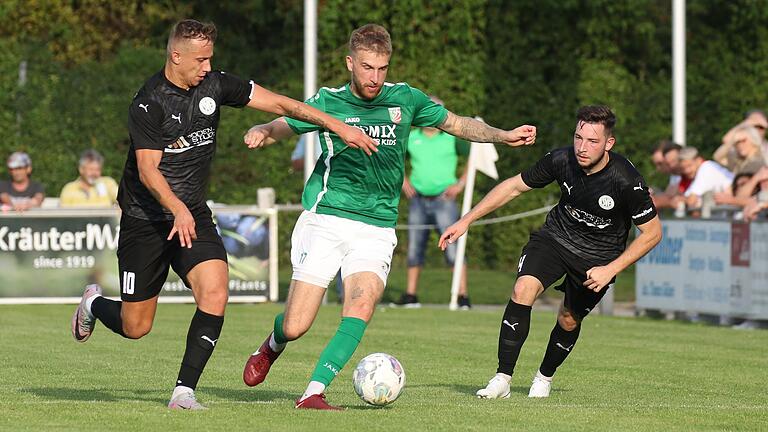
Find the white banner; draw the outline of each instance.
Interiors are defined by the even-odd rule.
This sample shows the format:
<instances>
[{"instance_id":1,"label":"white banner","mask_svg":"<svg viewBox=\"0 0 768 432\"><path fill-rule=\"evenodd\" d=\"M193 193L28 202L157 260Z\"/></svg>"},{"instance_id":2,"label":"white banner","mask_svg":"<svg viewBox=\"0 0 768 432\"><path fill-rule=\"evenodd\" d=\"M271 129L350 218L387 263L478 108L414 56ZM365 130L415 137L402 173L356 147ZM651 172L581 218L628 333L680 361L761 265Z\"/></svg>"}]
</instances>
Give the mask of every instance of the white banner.
<instances>
[{"instance_id":1,"label":"white banner","mask_svg":"<svg viewBox=\"0 0 768 432\"><path fill-rule=\"evenodd\" d=\"M636 304L638 309L654 309L664 311L681 311L759 319L768 319L768 224L762 223L743 224L738 222L694 220L663 220L663 240L636 265Z\"/></svg>"}]
</instances>

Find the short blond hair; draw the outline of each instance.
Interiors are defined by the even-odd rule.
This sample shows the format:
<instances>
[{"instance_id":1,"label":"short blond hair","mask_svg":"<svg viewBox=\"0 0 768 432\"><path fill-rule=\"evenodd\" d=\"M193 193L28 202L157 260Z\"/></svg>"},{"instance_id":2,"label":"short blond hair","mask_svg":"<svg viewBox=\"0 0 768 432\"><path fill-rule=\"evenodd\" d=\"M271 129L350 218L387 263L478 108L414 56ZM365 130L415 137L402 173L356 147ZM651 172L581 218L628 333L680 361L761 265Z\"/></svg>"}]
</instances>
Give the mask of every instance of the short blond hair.
<instances>
[{"instance_id":1,"label":"short blond hair","mask_svg":"<svg viewBox=\"0 0 768 432\"><path fill-rule=\"evenodd\" d=\"M390 34L383 26L376 24L367 24L358 28L351 33L349 41L349 50L351 55L361 50L368 51L378 54L391 55L392 51L392 46Z\"/></svg>"}]
</instances>

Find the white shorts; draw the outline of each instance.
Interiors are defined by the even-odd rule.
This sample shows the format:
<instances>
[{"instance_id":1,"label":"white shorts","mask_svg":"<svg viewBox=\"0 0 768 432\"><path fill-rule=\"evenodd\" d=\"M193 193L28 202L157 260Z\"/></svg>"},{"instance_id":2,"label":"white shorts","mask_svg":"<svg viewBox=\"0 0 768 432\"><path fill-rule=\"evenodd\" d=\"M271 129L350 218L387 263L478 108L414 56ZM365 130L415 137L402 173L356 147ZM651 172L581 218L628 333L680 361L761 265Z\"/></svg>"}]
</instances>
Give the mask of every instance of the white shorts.
<instances>
[{"instance_id":1,"label":"white shorts","mask_svg":"<svg viewBox=\"0 0 768 432\"><path fill-rule=\"evenodd\" d=\"M304 211L297 220L292 235L291 260L293 268L293 279L324 287L328 286L341 268L342 279L352 274L365 271L374 272L386 284L394 249L397 243L397 237L393 228L379 227L350 219Z\"/></svg>"}]
</instances>

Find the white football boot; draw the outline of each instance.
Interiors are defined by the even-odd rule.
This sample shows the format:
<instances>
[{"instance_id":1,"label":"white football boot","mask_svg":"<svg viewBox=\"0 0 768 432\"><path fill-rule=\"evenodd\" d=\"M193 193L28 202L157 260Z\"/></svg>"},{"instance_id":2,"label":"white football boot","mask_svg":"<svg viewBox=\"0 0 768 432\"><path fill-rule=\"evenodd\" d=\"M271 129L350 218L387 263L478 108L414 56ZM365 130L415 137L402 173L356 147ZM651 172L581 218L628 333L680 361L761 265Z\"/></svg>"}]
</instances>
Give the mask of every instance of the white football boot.
<instances>
[{"instance_id":1,"label":"white football boot","mask_svg":"<svg viewBox=\"0 0 768 432\"><path fill-rule=\"evenodd\" d=\"M497 373L488 383L486 387L477 391L476 394L478 398L485 399L510 398L510 386L511 376L501 373Z\"/></svg>"},{"instance_id":2,"label":"white football boot","mask_svg":"<svg viewBox=\"0 0 768 432\"><path fill-rule=\"evenodd\" d=\"M532 384L529 391L528 397L533 398L544 398L549 397L551 389L552 377L546 377L538 371L533 379Z\"/></svg>"},{"instance_id":3,"label":"white football boot","mask_svg":"<svg viewBox=\"0 0 768 432\"><path fill-rule=\"evenodd\" d=\"M168 405L168 408L174 410L206 410L207 408L202 405L197 401L195 396L194 391L183 391L172 397Z\"/></svg>"}]
</instances>

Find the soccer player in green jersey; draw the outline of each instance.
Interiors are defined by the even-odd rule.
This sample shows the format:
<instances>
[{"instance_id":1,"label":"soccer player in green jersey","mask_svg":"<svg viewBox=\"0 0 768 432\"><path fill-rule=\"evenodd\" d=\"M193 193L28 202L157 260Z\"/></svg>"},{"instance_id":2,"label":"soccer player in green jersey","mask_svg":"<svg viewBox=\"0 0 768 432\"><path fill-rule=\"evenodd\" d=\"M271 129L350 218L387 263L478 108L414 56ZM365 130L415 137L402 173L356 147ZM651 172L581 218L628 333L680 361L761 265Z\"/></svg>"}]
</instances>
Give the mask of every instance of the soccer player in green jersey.
<instances>
[{"instance_id":1,"label":"soccer player in green jersey","mask_svg":"<svg viewBox=\"0 0 768 432\"><path fill-rule=\"evenodd\" d=\"M340 326L322 353L306 390L296 401L296 408L335 410L341 409L327 403L323 392L352 356L360 341L384 289L397 239L394 231L404 174L406 145L411 127L435 127L469 141L502 143L512 146L532 145L536 137L536 127L525 125L509 131L495 128L474 119L455 115L433 101L421 91L404 83L385 83L392 48L389 33L379 25L369 24L352 31L346 65L351 74L351 82L339 88L323 88L306 103L362 130L378 144L377 151L371 155L349 148L333 133L306 122L285 118L252 127L245 136L245 143L251 148L261 147L290 136L320 129L321 154L303 192L302 203L305 210L299 218L293 231L291 255L293 274L284 312L275 318L273 331L246 363L243 378L247 385L254 386L264 381L271 366L289 342L297 339L307 332L316 316L327 286L340 268L344 286L344 299Z\"/></svg>"}]
</instances>

